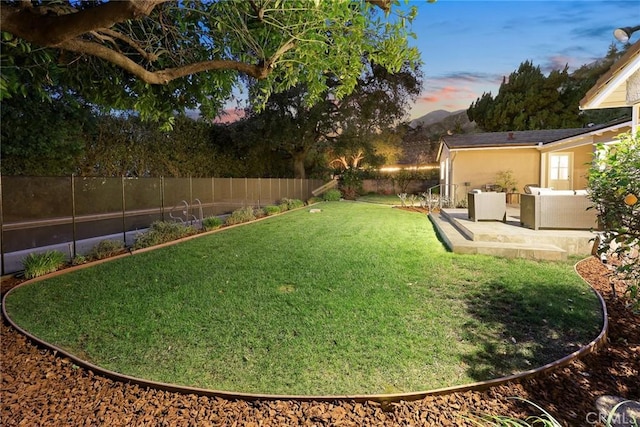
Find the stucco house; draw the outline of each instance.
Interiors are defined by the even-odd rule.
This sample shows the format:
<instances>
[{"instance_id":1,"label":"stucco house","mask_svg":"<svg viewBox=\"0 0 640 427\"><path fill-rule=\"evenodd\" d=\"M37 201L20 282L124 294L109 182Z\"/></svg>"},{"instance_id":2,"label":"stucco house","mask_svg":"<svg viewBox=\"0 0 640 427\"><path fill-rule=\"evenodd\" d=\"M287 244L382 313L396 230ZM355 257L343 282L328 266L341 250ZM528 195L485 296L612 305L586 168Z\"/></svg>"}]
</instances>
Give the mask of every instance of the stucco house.
<instances>
[{"instance_id":1,"label":"stucco house","mask_svg":"<svg viewBox=\"0 0 640 427\"><path fill-rule=\"evenodd\" d=\"M512 170L516 192L523 193L525 184L560 189L585 189L587 183L586 176L596 143L614 142L616 136L630 130L632 121L625 120L603 125L583 128L483 133L444 136L440 143L437 159L440 165L440 181L442 194L457 201L466 200L466 194L473 189L488 190L495 184L499 172ZM517 197L513 202L517 203Z\"/></svg>"},{"instance_id":2,"label":"stucco house","mask_svg":"<svg viewBox=\"0 0 640 427\"><path fill-rule=\"evenodd\" d=\"M640 132L640 41L636 41L627 51L596 83L579 103L582 110L627 107L632 107L632 120L588 128L488 133L446 136L441 140L437 159L440 166L440 183L444 194L457 200L464 200L468 191L477 188L482 189L494 184L499 171L511 170L517 183L516 190L522 193L524 185L531 184L558 189L582 189L586 187L586 174L597 143L615 142L617 135L629 131Z\"/></svg>"},{"instance_id":3,"label":"stucco house","mask_svg":"<svg viewBox=\"0 0 640 427\"><path fill-rule=\"evenodd\" d=\"M584 110L625 107L632 107L632 131L634 134L640 130L640 41L636 41L627 51L596 83L587 93L584 98L580 101L580 108Z\"/></svg>"}]
</instances>

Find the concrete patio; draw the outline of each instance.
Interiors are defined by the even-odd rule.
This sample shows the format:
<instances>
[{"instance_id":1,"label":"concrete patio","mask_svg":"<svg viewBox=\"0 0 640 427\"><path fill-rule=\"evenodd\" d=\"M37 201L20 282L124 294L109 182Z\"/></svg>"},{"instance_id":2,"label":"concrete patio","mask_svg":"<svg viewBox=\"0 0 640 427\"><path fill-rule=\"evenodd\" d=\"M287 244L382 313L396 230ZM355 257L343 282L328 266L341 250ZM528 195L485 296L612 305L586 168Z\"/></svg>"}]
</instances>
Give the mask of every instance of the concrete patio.
<instances>
[{"instance_id":1,"label":"concrete patio","mask_svg":"<svg viewBox=\"0 0 640 427\"><path fill-rule=\"evenodd\" d=\"M522 258L544 260L565 260L569 255L586 256L591 254L597 232L587 230L533 230L520 226L520 213L518 205L508 205L507 210L507 221L482 221L474 222L469 219L467 209L443 209L439 212L432 212L428 216L446 246L454 253L467 254L483 254L513 258Z\"/></svg>"}]
</instances>

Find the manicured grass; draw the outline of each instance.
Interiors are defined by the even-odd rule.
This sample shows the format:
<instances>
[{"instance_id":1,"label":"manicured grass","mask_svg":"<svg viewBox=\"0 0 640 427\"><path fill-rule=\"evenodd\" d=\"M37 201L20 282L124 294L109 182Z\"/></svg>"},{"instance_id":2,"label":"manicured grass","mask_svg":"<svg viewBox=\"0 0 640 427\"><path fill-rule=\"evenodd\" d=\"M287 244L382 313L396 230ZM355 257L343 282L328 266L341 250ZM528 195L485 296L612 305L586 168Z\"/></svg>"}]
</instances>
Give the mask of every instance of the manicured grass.
<instances>
[{"instance_id":1,"label":"manicured grass","mask_svg":"<svg viewBox=\"0 0 640 427\"><path fill-rule=\"evenodd\" d=\"M142 253L23 287L8 295L6 307L11 318L33 334L107 368L130 375L161 381L214 389L281 394L349 394L415 391L476 381L541 365L574 350L577 343L586 343L597 335L601 321L596 298L573 270L572 263L546 263L479 256L459 256L443 250L426 216L373 204L350 202L333 202L314 205L323 212L296 211L151 252Z\"/></svg>"},{"instance_id":2,"label":"manicured grass","mask_svg":"<svg viewBox=\"0 0 640 427\"><path fill-rule=\"evenodd\" d=\"M382 204L396 206L401 206L401 199L395 194L388 195L372 194L369 194L358 197L358 201L372 203Z\"/></svg>"}]
</instances>

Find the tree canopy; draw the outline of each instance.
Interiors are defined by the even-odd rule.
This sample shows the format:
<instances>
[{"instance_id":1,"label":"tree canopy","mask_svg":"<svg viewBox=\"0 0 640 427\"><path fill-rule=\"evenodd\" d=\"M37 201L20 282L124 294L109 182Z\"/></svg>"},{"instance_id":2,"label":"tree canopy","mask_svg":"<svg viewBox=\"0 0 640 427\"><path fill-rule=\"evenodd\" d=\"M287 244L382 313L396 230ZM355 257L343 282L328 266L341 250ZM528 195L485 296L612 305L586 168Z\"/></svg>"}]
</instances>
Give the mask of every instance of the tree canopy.
<instances>
[{"instance_id":1,"label":"tree canopy","mask_svg":"<svg viewBox=\"0 0 640 427\"><path fill-rule=\"evenodd\" d=\"M139 0L103 1L5 1L0 2L0 29L2 33L2 74L0 78L0 100L34 91L43 98L50 98L49 86L61 86L72 90L91 103L121 110L136 110L144 119L166 119L185 109L199 108L204 116L214 117L236 89L250 81L255 92L251 98L255 106L262 106L271 94L281 92L300 84L306 85L305 102L311 104L319 100L327 90L330 79L339 83L330 89L338 100L351 92L364 69L361 55L392 72L399 71L405 62L418 63L419 53L407 43L416 8L400 8L396 0L361 0L339 1L301 0L225 0L197 1Z\"/></svg>"},{"instance_id":2,"label":"tree canopy","mask_svg":"<svg viewBox=\"0 0 640 427\"><path fill-rule=\"evenodd\" d=\"M619 52L613 44L604 58L591 64L584 65L572 73L568 73L568 65L561 70L553 70L545 77L539 66L535 66L531 61L522 62L517 70L504 79L495 98L491 93L485 93L474 102L467 111L468 118L476 123L484 131L511 131L581 127L590 122L602 123L627 114L628 110L617 109L604 113L580 112L579 101L593 85L599 76L603 74L623 52Z\"/></svg>"}]
</instances>

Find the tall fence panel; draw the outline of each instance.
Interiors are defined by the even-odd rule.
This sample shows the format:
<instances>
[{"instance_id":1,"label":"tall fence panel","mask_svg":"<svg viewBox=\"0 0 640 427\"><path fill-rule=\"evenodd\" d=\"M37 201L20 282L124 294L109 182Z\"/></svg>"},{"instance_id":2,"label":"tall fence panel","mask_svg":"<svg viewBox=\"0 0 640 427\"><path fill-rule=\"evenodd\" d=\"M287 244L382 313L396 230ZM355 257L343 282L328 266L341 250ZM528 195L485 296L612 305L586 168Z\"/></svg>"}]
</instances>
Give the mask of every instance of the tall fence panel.
<instances>
[{"instance_id":1,"label":"tall fence panel","mask_svg":"<svg viewBox=\"0 0 640 427\"><path fill-rule=\"evenodd\" d=\"M1 221L0 242L2 274L12 273L21 269L21 260L30 252L40 252L52 249L64 251L69 257L86 252L100 240L107 238L117 238L130 244L136 233L158 220L189 222L210 216L225 214L244 206L264 206L275 203L284 198L294 198L305 200L312 196L311 191L324 183L320 180L245 178L117 178L95 177L21 177L1 176L0 181L0 217Z\"/></svg>"}]
</instances>

